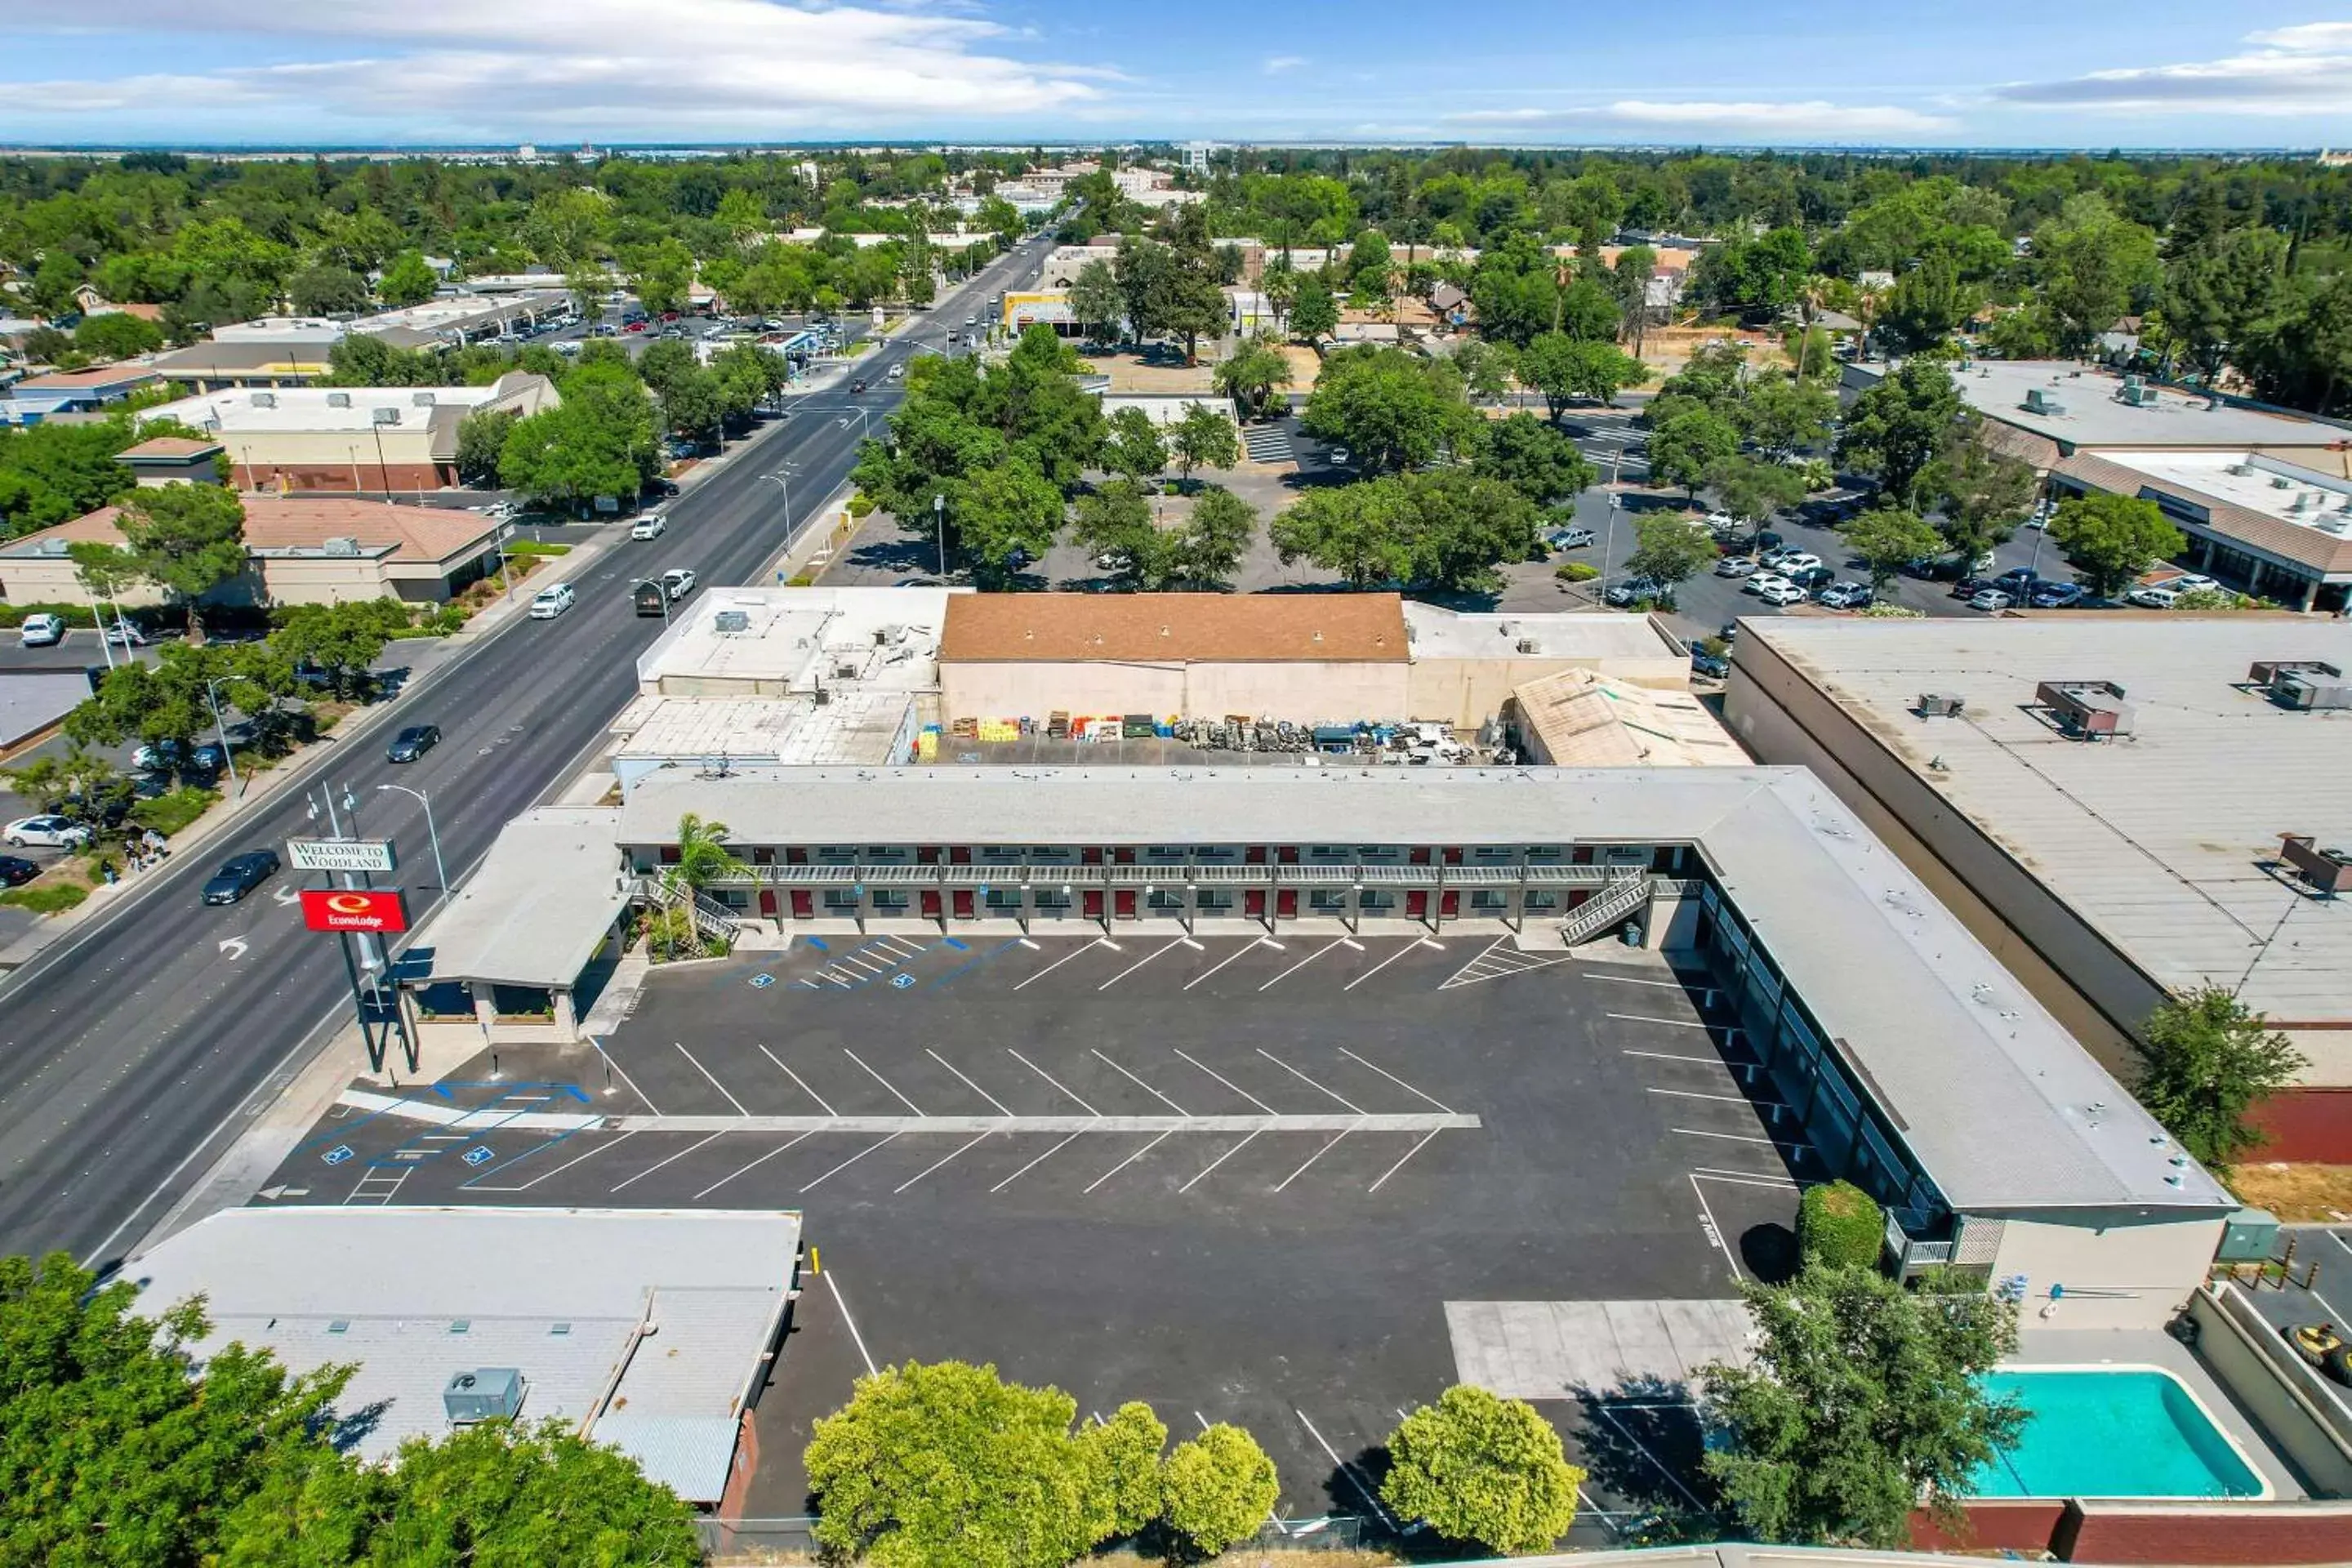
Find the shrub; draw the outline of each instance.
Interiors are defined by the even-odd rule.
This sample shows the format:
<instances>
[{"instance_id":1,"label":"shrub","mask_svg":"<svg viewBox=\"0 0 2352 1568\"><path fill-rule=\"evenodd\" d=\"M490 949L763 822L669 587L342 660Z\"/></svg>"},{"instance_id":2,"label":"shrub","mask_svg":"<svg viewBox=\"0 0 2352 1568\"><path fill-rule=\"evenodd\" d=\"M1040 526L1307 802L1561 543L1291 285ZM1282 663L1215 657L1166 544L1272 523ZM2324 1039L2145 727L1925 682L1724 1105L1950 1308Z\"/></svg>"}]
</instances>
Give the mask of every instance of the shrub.
<instances>
[{"instance_id":1,"label":"shrub","mask_svg":"<svg viewBox=\"0 0 2352 1568\"><path fill-rule=\"evenodd\" d=\"M1866 606L1855 613L1859 617L1892 619L1924 618L1924 612L1906 605L1891 602L1880 601Z\"/></svg>"},{"instance_id":2,"label":"shrub","mask_svg":"<svg viewBox=\"0 0 2352 1568\"><path fill-rule=\"evenodd\" d=\"M70 627L89 628L96 626L95 610L89 605L64 604L28 604L17 605L0 605L0 627L19 627L26 618L37 614L58 615Z\"/></svg>"},{"instance_id":3,"label":"shrub","mask_svg":"<svg viewBox=\"0 0 2352 1568\"><path fill-rule=\"evenodd\" d=\"M1601 575L1599 568L1589 563L1577 561L1560 563L1554 570L1554 575L1560 581L1570 583L1581 583L1594 580Z\"/></svg>"},{"instance_id":4,"label":"shrub","mask_svg":"<svg viewBox=\"0 0 2352 1568\"><path fill-rule=\"evenodd\" d=\"M1248 1433L1221 1422L1171 1450L1162 1468L1166 1523L1199 1558L1211 1558L1255 1532L1268 1519L1280 1490L1276 1466Z\"/></svg>"},{"instance_id":5,"label":"shrub","mask_svg":"<svg viewBox=\"0 0 2352 1568\"><path fill-rule=\"evenodd\" d=\"M73 882L55 882L37 887L18 888L0 894L0 903L21 907L43 915L59 912L74 908L87 899L89 889L81 884Z\"/></svg>"},{"instance_id":6,"label":"shrub","mask_svg":"<svg viewBox=\"0 0 2352 1568\"><path fill-rule=\"evenodd\" d=\"M876 503L872 499L861 492L853 496L845 510L851 517L863 520L876 510Z\"/></svg>"},{"instance_id":7,"label":"shrub","mask_svg":"<svg viewBox=\"0 0 2352 1568\"><path fill-rule=\"evenodd\" d=\"M1531 1405L1459 1384L1405 1417L1388 1441L1393 1465L1381 1488L1381 1497L1401 1518L1424 1520L1444 1540L1475 1542L1506 1555L1542 1551L1553 1544L1573 1523L1585 1471L1566 1462L1559 1435Z\"/></svg>"},{"instance_id":8,"label":"shrub","mask_svg":"<svg viewBox=\"0 0 2352 1568\"><path fill-rule=\"evenodd\" d=\"M216 790L184 786L154 799L140 801L130 810L130 818L142 827L152 829L168 838L185 829L222 797Z\"/></svg>"},{"instance_id":9,"label":"shrub","mask_svg":"<svg viewBox=\"0 0 2352 1568\"><path fill-rule=\"evenodd\" d=\"M1878 1205L1859 1188L1843 1180L1806 1189L1801 1200L1798 1228L1801 1254L1806 1260L1834 1268L1876 1266L1884 1238L1884 1218Z\"/></svg>"},{"instance_id":10,"label":"shrub","mask_svg":"<svg viewBox=\"0 0 2352 1568\"><path fill-rule=\"evenodd\" d=\"M809 587L814 584L814 576L805 571L793 575L788 579L785 585L793 587Z\"/></svg>"}]
</instances>

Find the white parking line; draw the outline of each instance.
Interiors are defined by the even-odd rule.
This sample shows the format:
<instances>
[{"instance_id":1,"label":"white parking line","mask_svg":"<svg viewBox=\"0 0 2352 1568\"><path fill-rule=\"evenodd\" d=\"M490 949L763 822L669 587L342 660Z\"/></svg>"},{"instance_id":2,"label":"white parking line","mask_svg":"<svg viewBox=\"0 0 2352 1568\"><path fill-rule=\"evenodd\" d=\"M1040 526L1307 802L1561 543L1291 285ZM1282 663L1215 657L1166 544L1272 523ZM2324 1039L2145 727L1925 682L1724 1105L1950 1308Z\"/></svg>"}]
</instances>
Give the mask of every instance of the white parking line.
<instances>
[{"instance_id":1,"label":"white parking line","mask_svg":"<svg viewBox=\"0 0 2352 1568\"><path fill-rule=\"evenodd\" d=\"M1396 1521L1361 1477L1351 1463L1342 1459L1303 1412L1294 1407L1294 1413L1337 1468L1345 1473L1360 1494L1392 1532L1396 1528Z\"/></svg>"},{"instance_id":2,"label":"white parking line","mask_svg":"<svg viewBox=\"0 0 2352 1568\"><path fill-rule=\"evenodd\" d=\"M875 945L902 961L908 959L927 950L926 944L915 943L894 934L887 933L877 940Z\"/></svg>"},{"instance_id":3,"label":"white parking line","mask_svg":"<svg viewBox=\"0 0 2352 1568\"><path fill-rule=\"evenodd\" d=\"M1013 1112L935 1051L926 1047L926 1054L930 1056L977 1094L1008 1118L1014 1116Z\"/></svg>"},{"instance_id":4,"label":"white parking line","mask_svg":"<svg viewBox=\"0 0 2352 1568\"><path fill-rule=\"evenodd\" d=\"M1311 963L1317 959L1343 945L1353 946L1361 951L1360 944L1357 944L1343 937L1313 952L1278 973L1258 987L1260 991L1270 988L1291 974Z\"/></svg>"},{"instance_id":5,"label":"white parking line","mask_svg":"<svg viewBox=\"0 0 2352 1568\"><path fill-rule=\"evenodd\" d=\"M1090 1194L1106 1182L1147 1154L1168 1138L1174 1134L1174 1128L1161 1133L1084 1189L1084 1194Z\"/></svg>"},{"instance_id":6,"label":"white parking line","mask_svg":"<svg viewBox=\"0 0 2352 1568\"><path fill-rule=\"evenodd\" d=\"M716 1077L688 1052L682 1043L675 1042L676 1047L696 1068L734 1108L738 1114L749 1115L748 1110L729 1092Z\"/></svg>"},{"instance_id":7,"label":"white parking line","mask_svg":"<svg viewBox=\"0 0 2352 1568\"><path fill-rule=\"evenodd\" d=\"M800 1190L803 1194L813 1190L824 1182L899 1136L894 1131L820 1175Z\"/></svg>"},{"instance_id":8,"label":"white parking line","mask_svg":"<svg viewBox=\"0 0 2352 1568\"><path fill-rule=\"evenodd\" d=\"M1126 977L1150 963L1158 957L1176 947L1185 944L1189 939L1179 937L1115 974L1097 987L1098 991L1107 990Z\"/></svg>"},{"instance_id":9,"label":"white parking line","mask_svg":"<svg viewBox=\"0 0 2352 1568\"><path fill-rule=\"evenodd\" d=\"M862 959L857 953L845 954L840 962L844 963L853 965L870 975L877 975L887 973L888 966L874 964Z\"/></svg>"},{"instance_id":10,"label":"white parking line","mask_svg":"<svg viewBox=\"0 0 2352 1568\"><path fill-rule=\"evenodd\" d=\"M1646 978L1608 973L1587 970L1584 973L1587 978L1593 980L1687 991L1687 987L1677 982L1663 981Z\"/></svg>"},{"instance_id":11,"label":"white parking line","mask_svg":"<svg viewBox=\"0 0 2352 1568\"><path fill-rule=\"evenodd\" d=\"M693 1201L698 1201L761 1163L787 1151L815 1133L814 1129L803 1132L753 1160L695 1194Z\"/></svg>"},{"instance_id":12,"label":"white parking line","mask_svg":"<svg viewBox=\"0 0 2352 1568\"><path fill-rule=\"evenodd\" d=\"M636 1135L635 1130L630 1130L608 1142L594 1146L563 1163L547 1170L521 1184L512 1186L478 1186L471 1190L488 1192L518 1192L524 1191L598 1154L618 1146Z\"/></svg>"},{"instance_id":13,"label":"white parking line","mask_svg":"<svg viewBox=\"0 0 2352 1568\"><path fill-rule=\"evenodd\" d=\"M1045 1152L1036 1157L989 1189L992 1194L998 1192L1016 1181L1037 1164L1042 1163L1084 1133L1080 1131L1071 1132Z\"/></svg>"},{"instance_id":14,"label":"white parking line","mask_svg":"<svg viewBox=\"0 0 2352 1568\"><path fill-rule=\"evenodd\" d=\"M1367 1189L1368 1194L1376 1192L1400 1169L1436 1136L1439 1130L1433 1129L1413 1143L1404 1155L1401 1158Z\"/></svg>"},{"instance_id":15,"label":"white parking line","mask_svg":"<svg viewBox=\"0 0 2352 1568\"><path fill-rule=\"evenodd\" d=\"M1349 1130L1342 1130L1322 1146L1311 1157L1272 1190L1280 1193L1347 1135Z\"/></svg>"},{"instance_id":16,"label":"white parking line","mask_svg":"<svg viewBox=\"0 0 2352 1568\"><path fill-rule=\"evenodd\" d=\"M1669 1468L1617 1420L1604 1403L1598 1407L1599 1413L1639 1452L1696 1508L1704 1511L1706 1507L1675 1472Z\"/></svg>"},{"instance_id":17,"label":"white parking line","mask_svg":"<svg viewBox=\"0 0 2352 1568\"><path fill-rule=\"evenodd\" d=\"M605 1050L602 1042L597 1037L591 1035L586 1037L605 1063L609 1070L619 1077L622 1082L646 1105L648 1113L658 1115L659 1110Z\"/></svg>"},{"instance_id":18,"label":"white parking line","mask_svg":"<svg viewBox=\"0 0 2352 1568\"><path fill-rule=\"evenodd\" d=\"M782 1070L829 1116L838 1115L834 1109L810 1088L792 1068L761 1044L756 1047Z\"/></svg>"},{"instance_id":19,"label":"white parking line","mask_svg":"<svg viewBox=\"0 0 2352 1568\"><path fill-rule=\"evenodd\" d=\"M693 1152L723 1134L721 1131L715 1131L686 1148L616 1184L611 1191L616 1193L670 1163Z\"/></svg>"},{"instance_id":20,"label":"white parking line","mask_svg":"<svg viewBox=\"0 0 2352 1568\"><path fill-rule=\"evenodd\" d=\"M843 1053L882 1085L913 1113L919 1117L926 1114L893 1085L845 1047Z\"/></svg>"},{"instance_id":21,"label":"white parking line","mask_svg":"<svg viewBox=\"0 0 2352 1568\"><path fill-rule=\"evenodd\" d=\"M1647 1086L1645 1091L1654 1095L1719 1102L1776 1110L1786 1109L1780 1101L1752 1100L1747 1096L1709 1093Z\"/></svg>"},{"instance_id":22,"label":"white parking line","mask_svg":"<svg viewBox=\"0 0 2352 1568\"><path fill-rule=\"evenodd\" d=\"M1786 1151L1801 1152L1810 1151L1811 1145L1802 1142L1795 1142L1758 1136L1727 1133L1677 1127L1670 1130L1681 1134L1767 1145Z\"/></svg>"},{"instance_id":23,"label":"white parking line","mask_svg":"<svg viewBox=\"0 0 2352 1568\"><path fill-rule=\"evenodd\" d=\"M1192 1186L1204 1178L1243 1148L1258 1137L1263 1130L1249 1132L1244 1138L1220 1155L1206 1167L1179 1188L1180 1194L1190 1191Z\"/></svg>"},{"instance_id":24,"label":"white parking line","mask_svg":"<svg viewBox=\"0 0 2352 1568\"><path fill-rule=\"evenodd\" d=\"M1723 1167L1697 1166L1693 1168L1693 1173L1704 1176L1747 1181L1794 1189L1800 1185L1780 1173L1763 1173Z\"/></svg>"},{"instance_id":25,"label":"white parking line","mask_svg":"<svg viewBox=\"0 0 2352 1568\"><path fill-rule=\"evenodd\" d=\"M1710 1180L1730 1184L1765 1188L1773 1190L1792 1191L1798 1190L1796 1184L1786 1181L1749 1175L1734 1175L1710 1171L1695 1171L1691 1173L1695 1179Z\"/></svg>"},{"instance_id":26,"label":"white parking line","mask_svg":"<svg viewBox=\"0 0 2352 1568\"><path fill-rule=\"evenodd\" d=\"M1443 1112L1450 1115L1454 1114L1452 1110L1402 1079L1345 1047L1339 1047L1339 1053L1389 1079Z\"/></svg>"},{"instance_id":27,"label":"white parking line","mask_svg":"<svg viewBox=\"0 0 2352 1568\"><path fill-rule=\"evenodd\" d=\"M1265 937L1259 937L1239 946L1229 956L1185 984L1182 989L1187 991L1210 978L1223 968L1261 946L1276 947L1279 951L1280 945Z\"/></svg>"},{"instance_id":28,"label":"white parking line","mask_svg":"<svg viewBox=\"0 0 2352 1568\"><path fill-rule=\"evenodd\" d=\"M1738 1281L1744 1283L1746 1277L1719 1226L1717 1222L1699 1185L1699 1177L1693 1173L1688 1178L1704 1216L1708 1235L1726 1258Z\"/></svg>"},{"instance_id":29,"label":"white parking line","mask_svg":"<svg viewBox=\"0 0 2352 1568\"><path fill-rule=\"evenodd\" d=\"M1044 977L1064 964L1080 956L1098 945L1110 945L1105 938L1098 938L1079 947L1014 984L1012 988L1016 991Z\"/></svg>"},{"instance_id":30,"label":"white parking line","mask_svg":"<svg viewBox=\"0 0 2352 1568\"><path fill-rule=\"evenodd\" d=\"M1180 1116L1189 1116L1189 1112L1163 1093L1106 1055L1097 1048L1090 1047L1090 1053L1167 1105Z\"/></svg>"},{"instance_id":31,"label":"white parking line","mask_svg":"<svg viewBox=\"0 0 2352 1568\"><path fill-rule=\"evenodd\" d=\"M1335 1100L1349 1110L1360 1115L1367 1114L1362 1109L1267 1052L1262 1047L1257 1047L1258 1054Z\"/></svg>"},{"instance_id":32,"label":"white parking line","mask_svg":"<svg viewBox=\"0 0 2352 1568\"><path fill-rule=\"evenodd\" d=\"M1037 1074L1055 1089L1076 1102L1091 1115L1100 1117L1101 1112L1018 1052L1008 1047L1008 1054Z\"/></svg>"},{"instance_id":33,"label":"white parking line","mask_svg":"<svg viewBox=\"0 0 2352 1568\"><path fill-rule=\"evenodd\" d=\"M877 1375L878 1371L858 1331L835 1282L834 1274L827 1272L824 1277L841 1313L869 1375Z\"/></svg>"},{"instance_id":34,"label":"white parking line","mask_svg":"<svg viewBox=\"0 0 2352 1568\"><path fill-rule=\"evenodd\" d=\"M1390 964L1421 947L1440 947L1438 943L1427 938L1415 938L1405 942L1398 951L1342 986L1343 991L1349 990L1370 979Z\"/></svg>"},{"instance_id":35,"label":"white parking line","mask_svg":"<svg viewBox=\"0 0 2352 1568\"><path fill-rule=\"evenodd\" d=\"M1672 1018L1610 1013L1604 1016L1613 1020L1649 1023L1667 1026L1712 1030L1729 1026L1713 1025L1698 1020Z\"/></svg>"},{"instance_id":36,"label":"white parking line","mask_svg":"<svg viewBox=\"0 0 2352 1568\"><path fill-rule=\"evenodd\" d=\"M1270 1115L1279 1114L1275 1109L1191 1056L1181 1048L1174 1048L1174 1054L1200 1069Z\"/></svg>"},{"instance_id":37,"label":"white parking line","mask_svg":"<svg viewBox=\"0 0 2352 1568\"><path fill-rule=\"evenodd\" d=\"M992 1135L992 1132L984 1131L940 1160L937 1162L893 1190L894 1195L904 1192L937 1170L950 1163L971 1148Z\"/></svg>"}]
</instances>

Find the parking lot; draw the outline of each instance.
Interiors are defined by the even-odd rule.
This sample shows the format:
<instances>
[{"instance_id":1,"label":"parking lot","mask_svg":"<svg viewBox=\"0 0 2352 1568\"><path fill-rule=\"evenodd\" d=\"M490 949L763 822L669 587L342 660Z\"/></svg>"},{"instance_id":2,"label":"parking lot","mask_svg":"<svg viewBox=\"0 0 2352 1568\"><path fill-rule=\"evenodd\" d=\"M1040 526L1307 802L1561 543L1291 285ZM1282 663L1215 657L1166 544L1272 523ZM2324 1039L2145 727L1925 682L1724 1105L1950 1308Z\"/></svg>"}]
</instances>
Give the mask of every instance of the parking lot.
<instances>
[{"instance_id":1,"label":"parking lot","mask_svg":"<svg viewBox=\"0 0 2352 1568\"><path fill-rule=\"evenodd\" d=\"M1728 1297L1734 1278L1784 1268L1803 1149L1782 1133L1710 1010L1716 999L1654 962L1594 963L1477 934L1187 938L1174 927L1076 935L834 938L656 975L625 1026L590 1048L477 1058L470 1079L391 1097L352 1095L272 1179L301 1200L800 1208L824 1270L766 1420L795 1421L839 1404L861 1363L961 1356L1071 1390L1086 1411L1145 1398L1181 1433L1201 1421L1237 1420L1261 1437L1283 1470L1286 1515L1361 1510L1377 1447L1401 1413L1454 1380L1446 1302ZM796 1442L771 1446L764 1491L788 1500L798 1484Z\"/></svg>"}]
</instances>

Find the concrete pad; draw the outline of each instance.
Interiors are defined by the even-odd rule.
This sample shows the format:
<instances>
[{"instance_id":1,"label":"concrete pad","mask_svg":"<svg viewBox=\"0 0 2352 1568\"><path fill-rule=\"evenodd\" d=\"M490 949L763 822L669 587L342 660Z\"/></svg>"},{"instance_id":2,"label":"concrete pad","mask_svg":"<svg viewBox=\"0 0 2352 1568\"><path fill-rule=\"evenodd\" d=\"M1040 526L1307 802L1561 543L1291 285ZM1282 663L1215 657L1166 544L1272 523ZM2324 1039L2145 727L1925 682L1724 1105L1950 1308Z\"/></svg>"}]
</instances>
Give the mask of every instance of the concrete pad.
<instances>
[{"instance_id":1,"label":"concrete pad","mask_svg":"<svg viewBox=\"0 0 2352 1568\"><path fill-rule=\"evenodd\" d=\"M1699 1368L1716 1361L1748 1362L1748 1319L1744 1305L1737 1300L1667 1300L1445 1303L1458 1379L1508 1397L1541 1400L1652 1386L1688 1387Z\"/></svg>"}]
</instances>

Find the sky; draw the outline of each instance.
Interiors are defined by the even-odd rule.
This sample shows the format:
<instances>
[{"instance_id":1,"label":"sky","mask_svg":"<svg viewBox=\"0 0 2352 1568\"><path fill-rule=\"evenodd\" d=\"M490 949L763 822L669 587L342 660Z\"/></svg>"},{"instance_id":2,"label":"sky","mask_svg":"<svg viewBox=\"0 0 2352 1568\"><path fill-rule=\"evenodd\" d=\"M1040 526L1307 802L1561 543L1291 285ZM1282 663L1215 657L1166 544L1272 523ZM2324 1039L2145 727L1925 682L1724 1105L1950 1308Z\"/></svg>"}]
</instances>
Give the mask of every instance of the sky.
<instances>
[{"instance_id":1,"label":"sky","mask_svg":"<svg viewBox=\"0 0 2352 1568\"><path fill-rule=\"evenodd\" d=\"M2352 28L2344 0L1685 0L1642 5L1617 0L0 0L0 139L16 142L313 145L917 141L1096 142L1133 139L1510 144L2292 147L2352 143Z\"/></svg>"}]
</instances>

